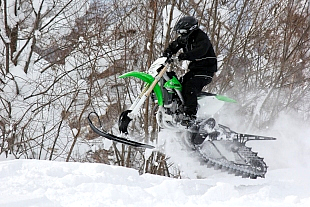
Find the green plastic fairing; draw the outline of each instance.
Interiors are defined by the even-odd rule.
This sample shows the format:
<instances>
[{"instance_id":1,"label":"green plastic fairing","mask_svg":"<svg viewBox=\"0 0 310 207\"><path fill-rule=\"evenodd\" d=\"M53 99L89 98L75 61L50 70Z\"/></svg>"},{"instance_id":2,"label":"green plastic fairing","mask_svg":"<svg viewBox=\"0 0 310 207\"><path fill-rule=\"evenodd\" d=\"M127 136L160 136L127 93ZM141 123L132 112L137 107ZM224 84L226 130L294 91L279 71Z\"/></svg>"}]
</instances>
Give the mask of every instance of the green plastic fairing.
<instances>
[{"instance_id":1,"label":"green plastic fairing","mask_svg":"<svg viewBox=\"0 0 310 207\"><path fill-rule=\"evenodd\" d=\"M228 102L235 103L238 101L235 101L235 100L222 95L216 95L216 97L218 100Z\"/></svg>"},{"instance_id":2,"label":"green plastic fairing","mask_svg":"<svg viewBox=\"0 0 310 207\"><path fill-rule=\"evenodd\" d=\"M148 74L141 72L136 71L133 71L126 73L118 77L122 78L131 77L135 77L140 79L150 85L151 85L155 78ZM157 82L153 90L156 96L158 101L158 105L161 106L163 105L163 96L160 87Z\"/></svg>"},{"instance_id":3,"label":"green plastic fairing","mask_svg":"<svg viewBox=\"0 0 310 207\"><path fill-rule=\"evenodd\" d=\"M169 89L173 89L177 90L182 91L182 86L181 84L175 76L173 76L173 78L168 81L164 84L164 87Z\"/></svg>"}]
</instances>

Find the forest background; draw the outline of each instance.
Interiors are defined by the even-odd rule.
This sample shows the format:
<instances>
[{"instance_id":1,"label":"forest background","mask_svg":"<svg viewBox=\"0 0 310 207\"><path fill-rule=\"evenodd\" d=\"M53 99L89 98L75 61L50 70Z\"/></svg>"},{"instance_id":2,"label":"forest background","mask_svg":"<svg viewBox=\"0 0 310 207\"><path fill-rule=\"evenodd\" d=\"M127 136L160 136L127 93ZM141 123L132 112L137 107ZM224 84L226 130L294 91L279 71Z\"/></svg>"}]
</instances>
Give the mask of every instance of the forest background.
<instances>
[{"instance_id":1,"label":"forest background","mask_svg":"<svg viewBox=\"0 0 310 207\"><path fill-rule=\"evenodd\" d=\"M239 101L226 112L226 121L238 126L238 130L251 131L262 131L272 126L282 113L291 114L305 122L310 122L310 94L309 89L310 65L310 2L306 0L237 0L233 1L221 0L158 0L120 0L0 0L0 155L4 158L58 160L64 161L97 162L134 168L141 173L146 172L173 177L180 177L176 165L170 162L168 157L158 149L149 154L142 150L110 142L97 137L88 126L87 117L91 111L97 111L104 122L104 127L117 134L116 122L120 113L126 109L143 86L140 81L129 79L122 80L117 76L129 71L145 71L155 59L161 56L164 49L176 35L172 30L174 23L183 15L194 15L199 21L200 26L208 35L217 53L219 70L211 83L204 90L225 95ZM151 114L154 106L151 101L147 101L144 108L134 122L137 141L157 143L158 128ZM175 63L175 69L179 75L184 74L180 63Z\"/></svg>"}]
</instances>

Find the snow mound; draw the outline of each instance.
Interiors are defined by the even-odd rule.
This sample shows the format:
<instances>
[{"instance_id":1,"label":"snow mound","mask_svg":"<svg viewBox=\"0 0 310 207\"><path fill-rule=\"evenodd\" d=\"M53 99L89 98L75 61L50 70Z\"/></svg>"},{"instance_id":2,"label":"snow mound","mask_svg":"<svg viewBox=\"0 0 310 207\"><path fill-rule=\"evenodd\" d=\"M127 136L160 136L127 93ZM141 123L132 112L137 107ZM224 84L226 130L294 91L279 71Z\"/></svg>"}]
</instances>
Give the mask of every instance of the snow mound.
<instances>
[{"instance_id":1,"label":"snow mound","mask_svg":"<svg viewBox=\"0 0 310 207\"><path fill-rule=\"evenodd\" d=\"M126 168L101 164L81 163L72 163L49 161L27 160L0 161L0 190L1 194L0 207L53 207L68 206L72 207L121 206L224 206L239 206L279 206L283 207L302 206L310 206L310 181L308 177L310 168L302 168L271 170L264 179L251 180L224 174L218 174L212 175L205 179L174 179L147 174L139 175L137 171Z\"/></svg>"}]
</instances>

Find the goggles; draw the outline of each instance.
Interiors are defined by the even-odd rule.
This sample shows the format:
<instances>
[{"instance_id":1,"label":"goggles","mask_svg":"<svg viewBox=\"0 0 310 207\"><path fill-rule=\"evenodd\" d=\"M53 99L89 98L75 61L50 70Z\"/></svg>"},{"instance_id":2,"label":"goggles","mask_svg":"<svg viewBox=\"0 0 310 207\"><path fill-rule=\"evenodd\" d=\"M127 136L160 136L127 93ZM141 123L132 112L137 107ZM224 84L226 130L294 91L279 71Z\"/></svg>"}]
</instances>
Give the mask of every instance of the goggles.
<instances>
[{"instance_id":1,"label":"goggles","mask_svg":"<svg viewBox=\"0 0 310 207\"><path fill-rule=\"evenodd\" d=\"M180 35L184 34L187 34L188 31L185 29L180 29L176 31L178 32L176 33L182 34Z\"/></svg>"}]
</instances>

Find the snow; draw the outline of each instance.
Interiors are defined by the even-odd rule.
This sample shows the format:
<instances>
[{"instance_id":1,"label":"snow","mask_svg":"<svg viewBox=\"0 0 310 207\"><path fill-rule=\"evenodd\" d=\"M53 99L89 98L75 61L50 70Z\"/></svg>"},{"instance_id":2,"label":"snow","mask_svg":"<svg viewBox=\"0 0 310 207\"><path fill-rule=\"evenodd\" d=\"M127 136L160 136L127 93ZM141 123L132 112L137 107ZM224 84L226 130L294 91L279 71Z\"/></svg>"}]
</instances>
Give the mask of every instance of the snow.
<instances>
[{"instance_id":1,"label":"snow","mask_svg":"<svg viewBox=\"0 0 310 207\"><path fill-rule=\"evenodd\" d=\"M310 167L309 162L310 154L309 150L310 143L308 137L310 133L309 126L290 114L282 114L278 122L267 131L255 134L270 135L277 135L277 141L258 141L248 142L253 146L253 151L257 151L269 166L266 178L246 179L211 169L201 165L180 134L165 130L160 131L157 149L167 153L170 161L178 164L182 179L177 179L148 174L139 175L138 171L128 168L95 163L84 163L15 159L11 157L5 159L3 153L0 157L0 207L57 207L118 206L189 206L240 207L245 206L258 207L301 207L310 206ZM145 150L145 157L150 156L152 150Z\"/></svg>"},{"instance_id":2,"label":"snow","mask_svg":"<svg viewBox=\"0 0 310 207\"><path fill-rule=\"evenodd\" d=\"M310 206L310 167L309 163L310 155L309 149L310 143L309 139L310 129L308 124L291 122L291 116L282 114L280 123L267 132L277 137L278 141L249 142L258 155L264 157L269 168L265 179L252 180L234 176L226 173L209 169L199 163L194 154L190 152L180 136L164 130L160 132L159 137L158 149L166 153L170 161L176 163L183 179L175 179L147 174L139 175L137 170L102 164L65 162L16 159L11 155L4 159L4 153L0 155L0 207L28 207L93 206L228 206L232 207L237 206L282 206ZM33 58L27 75L23 70L23 66L29 56L23 54L18 60L19 66L10 66L10 72L9 77L14 77L14 81L8 78L4 91L6 95L6 100L15 101L12 108L13 123L25 114L28 104L24 98L38 91L34 88L44 87L33 83L47 73L40 73L38 67L33 64ZM75 4L79 12L75 14L76 9L69 8L53 21L64 27L54 26L46 27L45 30L50 30L49 36L62 36L70 32L72 27L68 27L68 21L73 24L76 17L81 16L86 12L88 5L82 2L79 4ZM14 12L14 1L7 1L9 15L8 24L12 29L19 20L24 20L24 14L20 12L15 17ZM168 29L168 20L171 4L164 9L163 22L163 35ZM88 83L72 72L72 78L76 79L77 86L81 89L86 89ZM57 122L57 118L49 119L42 116L46 128L51 128ZM70 71L74 68L70 64L77 61L77 57L67 57L65 70ZM237 131L238 124L234 116L232 121L224 114L228 126ZM74 127L72 131L62 130L62 138L67 140L70 134L76 135L79 131ZM182 13L175 8L170 27L172 28ZM227 10L224 6L219 11L221 20L228 19ZM42 7L41 14L45 13L54 1L45 1ZM39 11L42 0L33 0L34 11ZM103 144L104 149L109 149L112 143L109 139L100 140ZM36 30L34 35L39 39L44 38L45 31ZM117 59L119 54L107 46L104 49ZM88 150L82 142L81 147L78 143L75 148L80 152ZM24 46L27 40L19 40L17 52ZM0 31L5 41L10 41L4 33L3 25L0 25ZM47 16L42 21L43 26L55 16ZM99 146L90 142L91 148L94 152ZM107 61L103 58L99 61L102 66L107 65ZM31 41L23 53L28 54L30 49ZM20 95L16 97L16 85L19 85ZM144 157L149 157L152 151L147 149ZM80 37L81 47L85 40ZM261 132L248 132L255 134L261 134ZM61 4L57 6L58 10L62 8ZM182 68L187 68L185 61ZM65 144L70 142L64 139ZM45 38L46 41L53 38ZM42 111L48 116L48 112ZM162 39L157 41L161 43Z\"/></svg>"},{"instance_id":3,"label":"snow","mask_svg":"<svg viewBox=\"0 0 310 207\"><path fill-rule=\"evenodd\" d=\"M310 144L309 137L310 131L309 124L290 114L286 113L281 115L278 122L264 131L252 131L247 133L278 137L276 141L252 141L248 143L265 161L269 167L265 178L251 179L245 179L219 171L207 168L199 162L180 134L165 130L160 130L157 149L166 153L170 162L176 163L182 179L176 179L148 174L139 175L137 170L122 167L91 163L81 163L16 159L11 156L6 160L4 153L0 155L0 207L67 207L125 206L189 206L240 207L245 206L258 207L301 207L310 206L310 167L309 163L310 155L309 148ZM239 133L237 117L230 121L224 113L216 119ZM105 148L111 146L111 141L103 138ZM150 157L151 150L146 150L145 157ZM70 132L62 132L75 134L78 130L74 129ZM79 151L83 150L82 146L77 146ZM96 144L91 147L96 148Z\"/></svg>"},{"instance_id":4,"label":"snow","mask_svg":"<svg viewBox=\"0 0 310 207\"><path fill-rule=\"evenodd\" d=\"M102 164L86 163L71 163L51 161L29 160L0 161L0 190L1 194L0 207L36 207L84 206L157 206L236 206L269 206L289 207L296 206L310 206L310 181L308 177L310 168L303 168L271 170L265 179L244 179L223 173L217 173L205 179L175 179L148 174L139 175L137 171L127 168Z\"/></svg>"}]
</instances>

